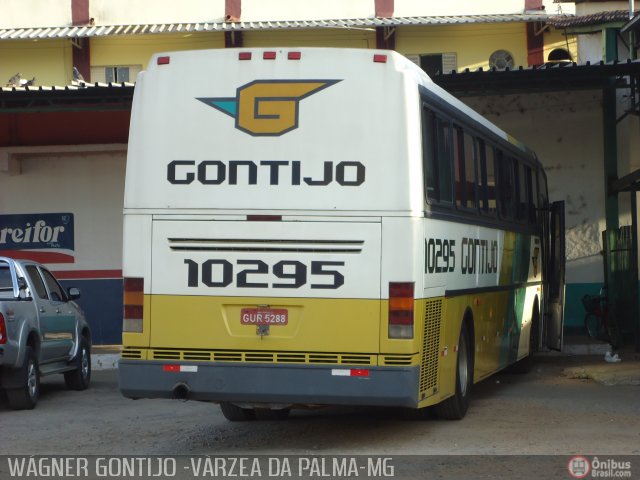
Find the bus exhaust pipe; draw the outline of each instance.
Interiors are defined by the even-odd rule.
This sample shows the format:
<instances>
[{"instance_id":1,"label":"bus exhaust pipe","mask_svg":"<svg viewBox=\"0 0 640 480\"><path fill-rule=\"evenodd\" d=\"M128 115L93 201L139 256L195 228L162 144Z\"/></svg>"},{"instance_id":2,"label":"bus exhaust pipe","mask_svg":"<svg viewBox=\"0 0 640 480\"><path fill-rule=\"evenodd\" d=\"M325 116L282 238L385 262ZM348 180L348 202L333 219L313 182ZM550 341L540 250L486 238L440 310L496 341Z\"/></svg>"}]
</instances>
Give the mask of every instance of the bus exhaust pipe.
<instances>
[{"instance_id":1,"label":"bus exhaust pipe","mask_svg":"<svg viewBox=\"0 0 640 480\"><path fill-rule=\"evenodd\" d=\"M191 392L190 388L187 384L183 383L177 383L172 390L174 399L183 400L188 400Z\"/></svg>"}]
</instances>

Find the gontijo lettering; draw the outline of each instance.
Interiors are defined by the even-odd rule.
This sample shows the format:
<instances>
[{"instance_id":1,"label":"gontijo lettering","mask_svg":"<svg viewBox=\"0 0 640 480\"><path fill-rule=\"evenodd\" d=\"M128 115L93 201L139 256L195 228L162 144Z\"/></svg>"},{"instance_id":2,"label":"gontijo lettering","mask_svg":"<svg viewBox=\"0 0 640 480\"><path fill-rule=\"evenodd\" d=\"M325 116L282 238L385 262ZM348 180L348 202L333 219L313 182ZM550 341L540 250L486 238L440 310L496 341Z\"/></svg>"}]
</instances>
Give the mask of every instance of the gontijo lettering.
<instances>
[{"instance_id":1,"label":"gontijo lettering","mask_svg":"<svg viewBox=\"0 0 640 480\"><path fill-rule=\"evenodd\" d=\"M290 161L265 160L257 162L245 160L235 160L227 162L216 160L205 160L197 163L193 160L174 160L167 165L167 181L174 185L188 185L195 181L203 185L255 185L259 184L278 185L285 184L294 185L325 186L335 182L342 186L359 186L364 183L366 168L362 163L346 161L336 163L327 160L321 168L315 168L313 174L307 174L306 168L303 175L300 161Z\"/></svg>"},{"instance_id":2,"label":"gontijo lettering","mask_svg":"<svg viewBox=\"0 0 640 480\"><path fill-rule=\"evenodd\" d=\"M498 267L498 241L465 237L460 241L460 270L462 274L486 274L497 273ZM454 272L456 268L456 241L452 239L437 239L431 238L425 241L425 273L437 273Z\"/></svg>"}]
</instances>

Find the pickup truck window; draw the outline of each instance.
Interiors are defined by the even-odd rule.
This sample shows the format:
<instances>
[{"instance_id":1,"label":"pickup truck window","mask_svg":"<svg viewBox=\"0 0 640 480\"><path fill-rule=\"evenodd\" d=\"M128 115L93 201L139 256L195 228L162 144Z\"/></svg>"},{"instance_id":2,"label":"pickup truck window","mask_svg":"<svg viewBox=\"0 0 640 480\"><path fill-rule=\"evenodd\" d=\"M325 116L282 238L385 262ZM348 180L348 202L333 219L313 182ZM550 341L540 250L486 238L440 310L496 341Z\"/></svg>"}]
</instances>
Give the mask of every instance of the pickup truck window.
<instances>
[{"instance_id":1,"label":"pickup truck window","mask_svg":"<svg viewBox=\"0 0 640 480\"><path fill-rule=\"evenodd\" d=\"M64 291L53 276L47 269L41 268L41 271L51 296L51 300L56 301L67 301L67 297Z\"/></svg>"},{"instance_id":2,"label":"pickup truck window","mask_svg":"<svg viewBox=\"0 0 640 480\"><path fill-rule=\"evenodd\" d=\"M13 288L12 284L11 273L9 267L4 265L0 267L0 298L11 298L13 295Z\"/></svg>"},{"instance_id":3,"label":"pickup truck window","mask_svg":"<svg viewBox=\"0 0 640 480\"><path fill-rule=\"evenodd\" d=\"M44 299L48 298L46 290L37 268L35 265L27 265L26 267L27 273L31 279L31 283L34 287L39 298Z\"/></svg>"},{"instance_id":4,"label":"pickup truck window","mask_svg":"<svg viewBox=\"0 0 640 480\"><path fill-rule=\"evenodd\" d=\"M11 289L12 287L12 283L10 270L9 268L4 266L0 266L0 289L4 289L7 288Z\"/></svg>"}]
</instances>

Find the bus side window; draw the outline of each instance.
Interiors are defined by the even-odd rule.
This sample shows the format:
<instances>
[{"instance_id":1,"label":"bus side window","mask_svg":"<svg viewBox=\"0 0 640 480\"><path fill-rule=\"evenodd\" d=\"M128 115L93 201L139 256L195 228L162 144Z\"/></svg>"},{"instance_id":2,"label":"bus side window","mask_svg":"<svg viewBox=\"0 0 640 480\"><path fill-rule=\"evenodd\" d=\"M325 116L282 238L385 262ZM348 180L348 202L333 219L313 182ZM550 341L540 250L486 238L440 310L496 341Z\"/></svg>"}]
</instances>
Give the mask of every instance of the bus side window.
<instances>
[{"instance_id":1,"label":"bus side window","mask_svg":"<svg viewBox=\"0 0 640 480\"><path fill-rule=\"evenodd\" d=\"M540 169L537 173L538 185L538 204L540 209L544 209L548 207L548 196L546 176L544 170Z\"/></svg>"},{"instance_id":2,"label":"bus side window","mask_svg":"<svg viewBox=\"0 0 640 480\"><path fill-rule=\"evenodd\" d=\"M455 196L455 202L458 207L466 207L466 193L464 189L465 175L464 152L463 133L461 128L455 125L452 131L453 135L453 156Z\"/></svg>"},{"instance_id":3,"label":"bus side window","mask_svg":"<svg viewBox=\"0 0 640 480\"><path fill-rule=\"evenodd\" d=\"M516 183L516 216L519 221L528 221L528 215L530 200L530 187L527 181L527 177L525 171L527 167L520 163L514 159L514 170L516 174L515 185Z\"/></svg>"},{"instance_id":4,"label":"bus side window","mask_svg":"<svg viewBox=\"0 0 640 480\"><path fill-rule=\"evenodd\" d=\"M449 121L436 117L436 134L437 138L436 145L436 152L438 167L439 179L438 177L440 196L439 201L442 203L453 203L452 156L452 129Z\"/></svg>"},{"instance_id":5,"label":"bus side window","mask_svg":"<svg viewBox=\"0 0 640 480\"><path fill-rule=\"evenodd\" d=\"M478 140L479 164L479 176L478 180L480 201L480 207L482 212L495 217L497 206L496 199L495 156L494 147L483 140Z\"/></svg>"},{"instance_id":6,"label":"bus side window","mask_svg":"<svg viewBox=\"0 0 640 480\"><path fill-rule=\"evenodd\" d=\"M502 218L511 219L515 219L516 199L516 190L514 168L514 160L510 157L506 155L501 151L498 151L498 185L500 193L499 202L499 213Z\"/></svg>"},{"instance_id":7,"label":"bus side window","mask_svg":"<svg viewBox=\"0 0 640 480\"><path fill-rule=\"evenodd\" d=\"M424 188L427 199L435 202L439 201L438 168L438 164L436 161L436 123L435 114L426 108L423 108L422 123L423 121L423 154Z\"/></svg>"},{"instance_id":8,"label":"bus side window","mask_svg":"<svg viewBox=\"0 0 640 480\"><path fill-rule=\"evenodd\" d=\"M452 155L452 137L450 121L441 118L424 106L422 114L423 132L423 155L424 185L426 196L430 203L452 204L453 200Z\"/></svg>"},{"instance_id":9,"label":"bus side window","mask_svg":"<svg viewBox=\"0 0 640 480\"><path fill-rule=\"evenodd\" d=\"M533 187L535 187L532 176L532 171L529 166L525 166L524 168L526 180L527 190L528 217L529 224L534 225L536 224L537 216L537 194Z\"/></svg>"},{"instance_id":10,"label":"bus side window","mask_svg":"<svg viewBox=\"0 0 640 480\"><path fill-rule=\"evenodd\" d=\"M476 176L475 153L474 138L469 134L464 132L462 128L458 127L454 129L454 156L456 205L466 209L477 209L476 190Z\"/></svg>"}]
</instances>

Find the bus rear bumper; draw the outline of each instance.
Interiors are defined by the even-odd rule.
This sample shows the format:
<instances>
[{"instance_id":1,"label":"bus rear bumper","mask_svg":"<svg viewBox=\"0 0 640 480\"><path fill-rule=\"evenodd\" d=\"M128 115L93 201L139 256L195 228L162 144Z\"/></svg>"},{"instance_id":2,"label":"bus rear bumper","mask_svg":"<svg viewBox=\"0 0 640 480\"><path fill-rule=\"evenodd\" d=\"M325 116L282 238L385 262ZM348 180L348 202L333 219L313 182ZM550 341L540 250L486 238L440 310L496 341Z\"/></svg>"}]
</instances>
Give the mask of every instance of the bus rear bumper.
<instances>
[{"instance_id":1,"label":"bus rear bumper","mask_svg":"<svg viewBox=\"0 0 640 480\"><path fill-rule=\"evenodd\" d=\"M119 388L124 396L130 398L175 398L179 396L192 400L219 402L292 404L386 406L416 407L418 403L419 367L377 367L298 365L217 364L131 360L119 361Z\"/></svg>"}]
</instances>

